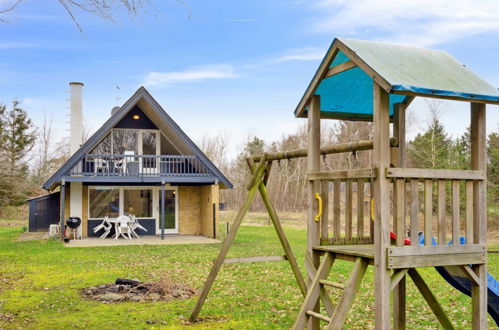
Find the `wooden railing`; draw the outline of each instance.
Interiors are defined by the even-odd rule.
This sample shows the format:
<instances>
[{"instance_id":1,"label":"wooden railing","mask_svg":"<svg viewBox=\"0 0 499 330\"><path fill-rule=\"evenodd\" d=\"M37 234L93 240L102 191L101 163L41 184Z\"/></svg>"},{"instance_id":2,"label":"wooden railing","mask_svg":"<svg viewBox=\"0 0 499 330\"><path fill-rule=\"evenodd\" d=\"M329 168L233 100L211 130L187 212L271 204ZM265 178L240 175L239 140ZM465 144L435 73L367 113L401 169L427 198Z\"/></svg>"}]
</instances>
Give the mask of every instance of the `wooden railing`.
<instances>
[{"instance_id":1,"label":"wooden railing","mask_svg":"<svg viewBox=\"0 0 499 330\"><path fill-rule=\"evenodd\" d=\"M393 227L398 239L396 243L399 247L404 244L402 238L407 228L410 235L412 246L418 245L418 232L423 231L425 239L425 246L433 245L433 237L438 245L446 245L450 239L453 245L459 245L459 237L464 236L467 244L474 244L473 215L473 185L485 179L485 173L481 171L459 170L424 169L398 168L388 168L385 177L392 178L393 186L393 206L394 220Z\"/></svg>"},{"instance_id":2,"label":"wooden railing","mask_svg":"<svg viewBox=\"0 0 499 330\"><path fill-rule=\"evenodd\" d=\"M211 174L203 163L195 156L169 155L126 155L104 154L88 154L71 170L70 175L81 176L183 176L206 176Z\"/></svg>"},{"instance_id":3,"label":"wooden railing","mask_svg":"<svg viewBox=\"0 0 499 330\"><path fill-rule=\"evenodd\" d=\"M395 246L404 247L405 238L410 238L410 246L419 246L419 234L424 232L424 245L447 245L450 240L453 245L460 245L460 237L464 237L467 245L474 244L473 216L474 218L473 201L474 185L484 180L485 174L481 171L397 168L389 168L383 175L392 180L392 222L390 230L396 234ZM306 180L319 180L321 184L321 196L324 210L321 221L321 244L366 244L373 243L373 224L372 217L373 181L378 174L375 169L361 169L357 170L308 172Z\"/></svg>"},{"instance_id":4,"label":"wooden railing","mask_svg":"<svg viewBox=\"0 0 499 330\"><path fill-rule=\"evenodd\" d=\"M321 183L321 195L324 211L321 220L321 244L368 244L373 243L373 223L370 216L370 202L373 196L373 188L372 181L375 177L375 171L372 169L361 169L357 170L331 171L313 172L307 173L307 180L319 180Z\"/></svg>"}]
</instances>

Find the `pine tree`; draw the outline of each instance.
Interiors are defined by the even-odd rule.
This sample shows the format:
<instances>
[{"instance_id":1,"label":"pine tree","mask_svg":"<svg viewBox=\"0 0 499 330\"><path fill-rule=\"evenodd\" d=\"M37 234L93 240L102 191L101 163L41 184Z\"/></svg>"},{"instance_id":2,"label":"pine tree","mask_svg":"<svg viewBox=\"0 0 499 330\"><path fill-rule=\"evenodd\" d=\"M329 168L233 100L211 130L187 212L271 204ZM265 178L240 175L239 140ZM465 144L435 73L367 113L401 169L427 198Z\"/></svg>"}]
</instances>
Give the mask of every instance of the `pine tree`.
<instances>
[{"instance_id":1,"label":"pine tree","mask_svg":"<svg viewBox=\"0 0 499 330\"><path fill-rule=\"evenodd\" d=\"M470 127L468 127L465 133L456 139L453 144L452 153L451 163L452 161L451 167L456 169L465 170L470 169L471 165L471 140Z\"/></svg>"},{"instance_id":2,"label":"pine tree","mask_svg":"<svg viewBox=\"0 0 499 330\"><path fill-rule=\"evenodd\" d=\"M29 188L28 173L28 167L26 159L28 154L33 147L35 140L35 134L32 121L28 117L26 112L21 107L19 101L13 101L12 107L9 111L5 106L0 106L0 131L2 144L0 146L1 167L2 183L0 186L0 205L18 205L24 202Z\"/></svg>"},{"instance_id":3,"label":"pine tree","mask_svg":"<svg viewBox=\"0 0 499 330\"><path fill-rule=\"evenodd\" d=\"M423 133L419 133L408 145L408 156L411 166L421 168L449 168L452 145L452 139L448 137L443 126L439 120L440 114L438 107L439 106L430 104L431 118L427 128Z\"/></svg>"}]
</instances>

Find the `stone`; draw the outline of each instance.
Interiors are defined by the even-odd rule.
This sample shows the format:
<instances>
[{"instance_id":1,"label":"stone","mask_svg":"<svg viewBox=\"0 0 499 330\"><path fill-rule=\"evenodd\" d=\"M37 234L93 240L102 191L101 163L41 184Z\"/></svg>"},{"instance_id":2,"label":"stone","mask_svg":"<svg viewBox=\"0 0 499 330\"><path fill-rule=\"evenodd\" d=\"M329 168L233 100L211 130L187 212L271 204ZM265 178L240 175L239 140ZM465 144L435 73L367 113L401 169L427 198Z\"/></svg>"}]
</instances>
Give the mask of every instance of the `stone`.
<instances>
[{"instance_id":1,"label":"stone","mask_svg":"<svg viewBox=\"0 0 499 330\"><path fill-rule=\"evenodd\" d=\"M148 295L148 299L151 300L159 300L161 298L159 294L155 293L152 293Z\"/></svg>"},{"instance_id":2,"label":"stone","mask_svg":"<svg viewBox=\"0 0 499 330\"><path fill-rule=\"evenodd\" d=\"M108 292L117 293L119 292L119 286L117 285L113 285L108 288L107 289Z\"/></svg>"},{"instance_id":3,"label":"stone","mask_svg":"<svg viewBox=\"0 0 499 330\"><path fill-rule=\"evenodd\" d=\"M131 296L129 299L130 301L137 302L142 302L144 301L143 297L134 295L135 296Z\"/></svg>"},{"instance_id":4,"label":"stone","mask_svg":"<svg viewBox=\"0 0 499 330\"><path fill-rule=\"evenodd\" d=\"M124 297L124 295L115 293L108 293L98 296L98 299L103 301L112 302L116 302L121 301Z\"/></svg>"}]
</instances>

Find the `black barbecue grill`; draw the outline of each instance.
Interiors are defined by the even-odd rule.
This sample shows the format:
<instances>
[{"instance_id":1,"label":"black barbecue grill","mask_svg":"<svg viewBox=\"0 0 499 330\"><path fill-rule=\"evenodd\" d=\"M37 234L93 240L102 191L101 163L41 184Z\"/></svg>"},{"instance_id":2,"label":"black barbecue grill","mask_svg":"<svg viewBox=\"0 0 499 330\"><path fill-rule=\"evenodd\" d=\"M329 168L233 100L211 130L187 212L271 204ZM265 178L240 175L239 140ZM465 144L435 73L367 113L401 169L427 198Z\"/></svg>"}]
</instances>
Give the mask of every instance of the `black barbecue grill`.
<instances>
[{"instance_id":1,"label":"black barbecue grill","mask_svg":"<svg viewBox=\"0 0 499 330\"><path fill-rule=\"evenodd\" d=\"M81 223L81 219L78 217L69 217L66 221L67 226L72 229L75 229L79 227Z\"/></svg>"}]
</instances>

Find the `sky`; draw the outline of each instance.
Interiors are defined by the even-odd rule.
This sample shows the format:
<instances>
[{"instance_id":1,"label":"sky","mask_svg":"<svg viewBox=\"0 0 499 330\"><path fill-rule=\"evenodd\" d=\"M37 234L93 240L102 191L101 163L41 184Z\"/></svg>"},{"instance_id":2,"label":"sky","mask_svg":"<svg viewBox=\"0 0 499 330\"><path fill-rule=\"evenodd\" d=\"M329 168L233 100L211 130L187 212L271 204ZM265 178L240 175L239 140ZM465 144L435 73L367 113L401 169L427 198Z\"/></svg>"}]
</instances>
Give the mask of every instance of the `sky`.
<instances>
[{"instance_id":1,"label":"sky","mask_svg":"<svg viewBox=\"0 0 499 330\"><path fill-rule=\"evenodd\" d=\"M334 37L344 37L389 42L445 50L495 87L499 87L499 9L494 0L396 0L322 0L259 1L152 0L148 12L132 19L123 11L116 11L114 24L80 11L74 13L84 32L79 31L57 0L24 0L16 10L0 17L10 22L0 24L0 103L9 104L15 99L19 100L35 123L40 125L45 118L52 118L58 139L69 134L69 81L84 82L83 116L86 129L92 133L109 117L112 107L123 104L140 86L145 86L162 106L198 145L204 136L213 136L222 132L230 137L230 156L235 156L250 136L257 136L270 142L295 131L305 120L294 118L293 112ZM442 120L448 133L453 136L461 134L469 124L469 104L462 102L445 102ZM423 99L417 98L409 108L409 137L413 136L424 127L428 118L427 106ZM499 106L488 106L487 128L489 132L499 129ZM13 1L0 0L0 9Z\"/></svg>"}]
</instances>

